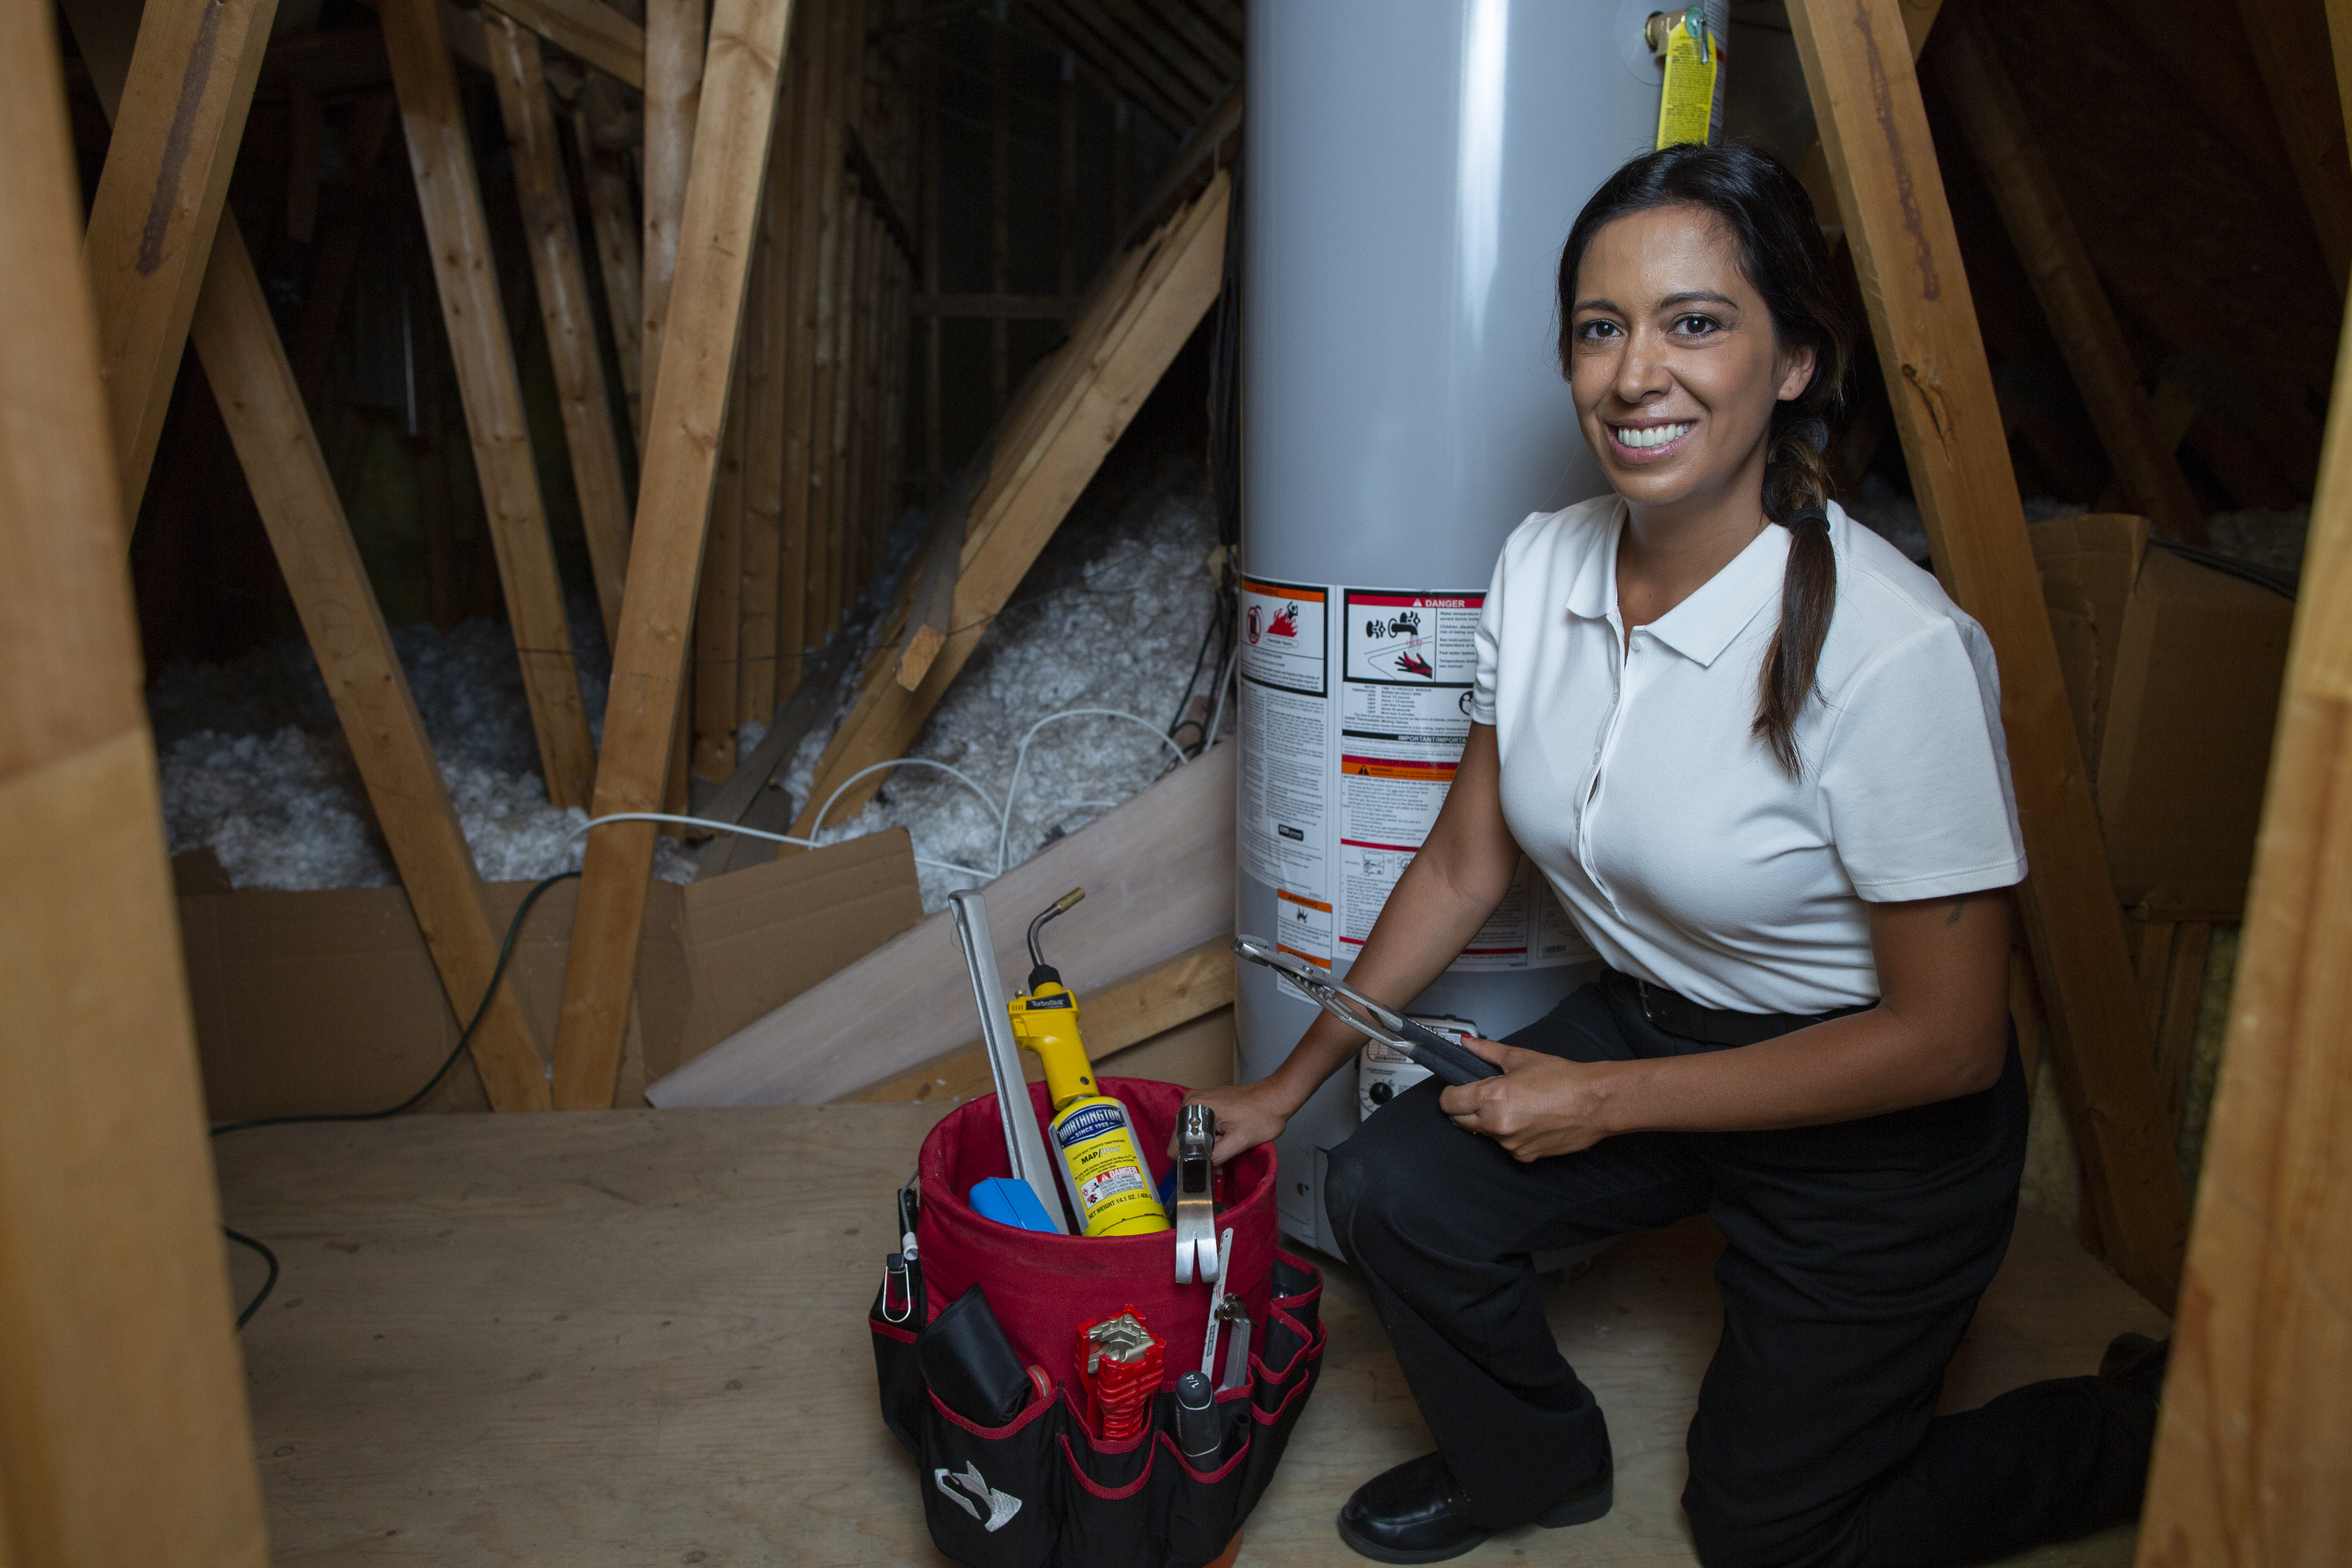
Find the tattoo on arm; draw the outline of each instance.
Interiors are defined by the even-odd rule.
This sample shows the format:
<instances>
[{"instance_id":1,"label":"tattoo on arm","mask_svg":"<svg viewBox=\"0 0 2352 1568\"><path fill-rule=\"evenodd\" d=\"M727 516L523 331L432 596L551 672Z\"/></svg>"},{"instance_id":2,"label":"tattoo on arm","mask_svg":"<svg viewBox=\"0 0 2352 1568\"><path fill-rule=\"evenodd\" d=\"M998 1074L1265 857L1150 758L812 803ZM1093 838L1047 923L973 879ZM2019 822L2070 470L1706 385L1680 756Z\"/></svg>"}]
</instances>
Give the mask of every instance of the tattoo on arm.
<instances>
[{"instance_id":1,"label":"tattoo on arm","mask_svg":"<svg viewBox=\"0 0 2352 1568\"><path fill-rule=\"evenodd\" d=\"M1962 918L1966 905L1970 901L1971 895L1962 895L1952 900L1945 924L1948 927L1957 925Z\"/></svg>"}]
</instances>

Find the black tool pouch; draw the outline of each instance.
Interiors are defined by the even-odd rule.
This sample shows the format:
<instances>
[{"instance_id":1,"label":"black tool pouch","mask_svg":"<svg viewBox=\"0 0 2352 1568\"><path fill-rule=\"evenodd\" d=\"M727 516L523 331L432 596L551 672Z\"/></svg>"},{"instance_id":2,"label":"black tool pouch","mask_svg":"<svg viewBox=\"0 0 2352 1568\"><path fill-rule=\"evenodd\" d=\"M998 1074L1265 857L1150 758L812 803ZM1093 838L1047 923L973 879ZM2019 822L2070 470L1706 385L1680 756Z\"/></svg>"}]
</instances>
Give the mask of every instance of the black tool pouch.
<instances>
[{"instance_id":1,"label":"black tool pouch","mask_svg":"<svg viewBox=\"0 0 2352 1568\"><path fill-rule=\"evenodd\" d=\"M982 1427L952 1412L926 1384L915 1357L920 1315L878 1295L869 1318L883 1417L915 1458L929 1528L940 1551L968 1568L1203 1568L1222 1556L1269 1482L1318 1373L1327 1334L1319 1321L1320 1275L1312 1266L1286 1253L1277 1253L1266 1324L1252 1352L1248 1384L1221 1394L1215 1405L1223 1436L1214 1461L1204 1467L1185 1460L1177 1445L1173 1391L1158 1394L1152 1423L1140 1436L1116 1445L1091 1437L1066 1377L1003 1427Z\"/></svg>"}]
</instances>

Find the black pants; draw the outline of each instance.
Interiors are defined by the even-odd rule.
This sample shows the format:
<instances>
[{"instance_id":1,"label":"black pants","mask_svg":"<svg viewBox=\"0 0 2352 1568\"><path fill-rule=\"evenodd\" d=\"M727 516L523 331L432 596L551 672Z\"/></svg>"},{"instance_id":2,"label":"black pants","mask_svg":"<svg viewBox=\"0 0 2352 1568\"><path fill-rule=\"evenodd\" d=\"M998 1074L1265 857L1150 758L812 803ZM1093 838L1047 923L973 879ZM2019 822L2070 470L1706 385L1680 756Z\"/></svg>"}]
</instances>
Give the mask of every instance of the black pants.
<instances>
[{"instance_id":1,"label":"black pants","mask_svg":"<svg viewBox=\"0 0 2352 1568\"><path fill-rule=\"evenodd\" d=\"M2013 1223L2026 1125L2026 1089L2014 1045L2000 1085L1978 1095L1840 1125L1754 1133L1621 1135L1577 1154L1521 1164L1492 1141L1457 1130L1438 1109L1439 1084L1421 1084L1374 1115L1331 1157L1326 1203L1336 1232L1365 1279L1417 1402L1478 1524L1498 1529L1528 1521L1590 1479L1609 1452L1602 1412L1559 1352L1545 1316L1529 1255L1709 1213L1728 1244L1715 1268L1726 1320L1688 1436L1689 1479L1683 1499L1701 1560L1711 1568L1910 1568L1978 1562L2125 1521L2139 1507L2153 1419L2116 1385L2086 1376L2024 1386L1965 1415L1934 1415L1942 1376L2004 1254ZM1651 1026L1625 979L1583 987L1509 1043L1574 1060L1624 1060L1718 1049Z\"/></svg>"}]
</instances>

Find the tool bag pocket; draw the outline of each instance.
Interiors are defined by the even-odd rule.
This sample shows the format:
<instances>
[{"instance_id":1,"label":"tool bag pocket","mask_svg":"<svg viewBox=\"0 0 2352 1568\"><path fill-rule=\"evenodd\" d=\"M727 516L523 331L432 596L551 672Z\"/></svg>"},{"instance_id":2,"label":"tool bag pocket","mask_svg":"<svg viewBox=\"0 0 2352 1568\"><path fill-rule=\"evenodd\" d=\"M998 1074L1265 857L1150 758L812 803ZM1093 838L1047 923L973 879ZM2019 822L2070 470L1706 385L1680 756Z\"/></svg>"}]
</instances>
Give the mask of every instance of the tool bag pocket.
<instances>
[{"instance_id":1,"label":"tool bag pocket","mask_svg":"<svg viewBox=\"0 0 2352 1568\"><path fill-rule=\"evenodd\" d=\"M1216 1405L1223 1437L1214 1461L1202 1465L1186 1460L1176 1444L1174 1394L1162 1391L1145 1431L1125 1443L1103 1443L1089 1433L1068 1380L1059 1380L1005 1426L983 1428L945 1406L926 1386L917 1365L913 1326L887 1321L879 1296L869 1318L885 1420L914 1458L927 1523L938 1549L967 1568L1203 1568L1222 1555L1268 1485L1319 1373L1326 1335L1318 1317L1321 1279L1311 1266L1286 1253L1277 1257L1263 1353L1253 1352L1248 1384L1222 1393Z\"/></svg>"},{"instance_id":2,"label":"tool bag pocket","mask_svg":"<svg viewBox=\"0 0 2352 1568\"><path fill-rule=\"evenodd\" d=\"M1213 1462L1188 1463L1176 1442L1175 1377L1199 1364L1212 1291L1204 1284L1174 1285L1171 1235L1087 1239L1013 1230L975 1214L963 1196L978 1180L1008 1174L992 1095L953 1110L927 1138L919 1167L923 1199L917 1231L924 1285L916 1306L878 1293L869 1319L883 1418L914 1458L927 1520L940 1551L969 1568L1202 1568L1223 1554L1270 1480L1319 1372L1326 1335L1318 1318L1321 1277L1309 1264L1277 1248L1272 1149L1254 1150L1228 1165L1219 1226L1235 1231L1225 1285L1247 1310L1255 1331L1246 1381L1217 1397L1222 1442ZM928 1321L977 1281L1018 1356L1045 1373L1052 1386L1003 1427L981 1427L940 1403L917 1365L916 1338ZM1132 1305L1166 1345L1166 1375L1143 1433L1123 1443L1104 1443L1089 1432L1070 1356L1078 1326ZM1183 1089L1146 1080L1104 1080L1101 1090L1127 1102L1147 1159L1160 1166Z\"/></svg>"}]
</instances>

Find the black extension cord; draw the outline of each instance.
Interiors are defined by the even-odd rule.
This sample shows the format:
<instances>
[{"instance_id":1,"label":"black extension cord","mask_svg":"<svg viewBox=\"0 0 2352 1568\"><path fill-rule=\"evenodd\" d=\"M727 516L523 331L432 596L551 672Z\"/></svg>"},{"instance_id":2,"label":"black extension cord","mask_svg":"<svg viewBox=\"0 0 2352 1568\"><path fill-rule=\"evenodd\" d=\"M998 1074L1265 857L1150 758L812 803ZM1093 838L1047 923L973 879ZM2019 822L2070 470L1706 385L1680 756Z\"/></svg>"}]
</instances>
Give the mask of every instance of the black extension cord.
<instances>
[{"instance_id":1,"label":"black extension cord","mask_svg":"<svg viewBox=\"0 0 2352 1568\"><path fill-rule=\"evenodd\" d=\"M563 871L539 881L525 897L509 922L485 994L446 1058L421 1088L396 1105L379 1110L353 1113L318 1113L248 1119L215 1125L209 1131L212 1137L264 1127L296 1124L364 1122L394 1118L415 1107L443 1081L467 1048L501 983L525 918L543 893L561 881L580 878L580 871ZM240 1331L269 1297L280 1276L279 1259L267 1244L223 1225L226 1238L258 1254L268 1266L268 1275L258 1292L238 1315L235 1325Z\"/></svg>"}]
</instances>

